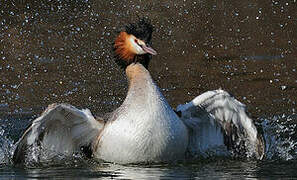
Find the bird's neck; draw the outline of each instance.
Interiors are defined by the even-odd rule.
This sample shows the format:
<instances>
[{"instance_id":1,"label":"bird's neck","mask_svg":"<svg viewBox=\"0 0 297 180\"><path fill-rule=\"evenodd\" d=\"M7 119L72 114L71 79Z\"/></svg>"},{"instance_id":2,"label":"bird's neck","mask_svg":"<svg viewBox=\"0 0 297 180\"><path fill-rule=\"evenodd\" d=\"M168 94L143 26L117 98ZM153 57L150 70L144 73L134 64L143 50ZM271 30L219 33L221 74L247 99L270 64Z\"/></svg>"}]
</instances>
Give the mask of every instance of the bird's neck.
<instances>
[{"instance_id":1,"label":"bird's neck","mask_svg":"<svg viewBox=\"0 0 297 180\"><path fill-rule=\"evenodd\" d=\"M156 86L152 79L152 78L148 70L140 63L131 63L133 64L128 65L126 69L126 75L129 82L129 85L128 96L130 92L133 93L140 92L139 88L141 91L145 91L145 88L147 88L151 86Z\"/></svg>"},{"instance_id":2,"label":"bird's neck","mask_svg":"<svg viewBox=\"0 0 297 180\"><path fill-rule=\"evenodd\" d=\"M124 102L124 106L129 106L134 105L141 106L151 104L155 104L157 100L161 100L167 103L166 99L164 98L156 84L154 82L149 72L142 64L138 63L133 63L126 67L126 73L129 84L128 92L126 98Z\"/></svg>"},{"instance_id":3,"label":"bird's neck","mask_svg":"<svg viewBox=\"0 0 297 180\"><path fill-rule=\"evenodd\" d=\"M134 58L133 62L137 62L141 64L147 69L148 69L148 67L151 57L152 56L148 54L145 54L141 55L136 55Z\"/></svg>"},{"instance_id":4,"label":"bird's neck","mask_svg":"<svg viewBox=\"0 0 297 180\"><path fill-rule=\"evenodd\" d=\"M126 112L126 115L129 116L131 115L131 119L141 119L144 123L145 119L149 122L162 120L163 121L172 121L168 119L176 119L175 114L165 98L162 94L158 87L154 82L149 72L142 64L138 63L133 63L126 67L126 74L129 82L129 86L127 95L122 105L119 109L122 112Z\"/></svg>"}]
</instances>

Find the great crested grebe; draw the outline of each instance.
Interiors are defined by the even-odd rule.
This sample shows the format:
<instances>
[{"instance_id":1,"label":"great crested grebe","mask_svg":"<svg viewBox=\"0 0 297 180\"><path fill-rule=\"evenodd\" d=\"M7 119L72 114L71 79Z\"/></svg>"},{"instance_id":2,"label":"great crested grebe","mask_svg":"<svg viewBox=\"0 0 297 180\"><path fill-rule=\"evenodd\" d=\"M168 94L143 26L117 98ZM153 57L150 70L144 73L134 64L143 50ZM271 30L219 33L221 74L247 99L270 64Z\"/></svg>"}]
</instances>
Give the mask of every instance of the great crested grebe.
<instances>
[{"instance_id":1,"label":"great crested grebe","mask_svg":"<svg viewBox=\"0 0 297 180\"><path fill-rule=\"evenodd\" d=\"M88 109L80 110L70 105L64 104L52 104L43 112L41 116L34 120L32 124L25 132L19 141L12 160L16 163L23 163L30 154L32 147L39 147L43 151L48 150L67 155L71 155L77 152L88 152L89 156L100 160L122 164L133 163L147 163L168 162L185 159L190 157L203 155L211 150L225 149L227 153L263 159L265 146L263 138L245 112L245 106L223 90L208 91L197 97L190 102L183 105L179 105L175 111L168 103L153 80L147 68L152 55L157 55L156 51L150 47L150 44L153 28L148 19L143 18L136 23L127 25L124 31L119 34L114 43L114 51L116 55L116 62L125 69L129 84L127 96L121 106L114 111L105 119L95 119Z\"/></svg>"}]
</instances>

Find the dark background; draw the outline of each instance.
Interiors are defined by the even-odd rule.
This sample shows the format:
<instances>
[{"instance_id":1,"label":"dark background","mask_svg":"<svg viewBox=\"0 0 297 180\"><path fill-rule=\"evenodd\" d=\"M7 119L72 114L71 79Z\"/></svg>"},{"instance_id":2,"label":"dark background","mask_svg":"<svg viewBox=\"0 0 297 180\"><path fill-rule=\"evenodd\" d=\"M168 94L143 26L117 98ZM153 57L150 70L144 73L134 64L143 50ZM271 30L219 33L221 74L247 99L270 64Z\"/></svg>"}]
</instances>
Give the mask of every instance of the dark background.
<instances>
[{"instance_id":1,"label":"dark background","mask_svg":"<svg viewBox=\"0 0 297 180\"><path fill-rule=\"evenodd\" d=\"M155 27L152 42L159 55L153 57L149 70L171 105L175 106L188 101L205 91L221 88L231 92L237 99L246 104L253 117L268 117L280 114L291 114L295 112L296 106L297 71L296 73L297 5L296 1L161 1L77 1L2 1L0 13L0 112L2 117L11 115L38 114L51 103L58 102L69 103L81 108L90 108L94 115L111 111L121 104L125 97L127 86L124 72L114 63L112 48L112 44L119 30L127 23L137 21L138 16L149 17Z\"/></svg>"}]
</instances>

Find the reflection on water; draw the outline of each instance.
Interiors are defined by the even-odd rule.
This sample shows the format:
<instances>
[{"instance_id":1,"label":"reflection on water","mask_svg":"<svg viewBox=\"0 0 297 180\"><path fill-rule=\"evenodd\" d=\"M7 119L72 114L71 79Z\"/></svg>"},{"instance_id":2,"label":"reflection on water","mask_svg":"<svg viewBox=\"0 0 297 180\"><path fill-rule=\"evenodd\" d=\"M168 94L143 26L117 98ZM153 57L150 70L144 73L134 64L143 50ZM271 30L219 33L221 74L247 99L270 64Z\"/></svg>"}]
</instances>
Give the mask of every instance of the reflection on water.
<instances>
[{"instance_id":1,"label":"reflection on water","mask_svg":"<svg viewBox=\"0 0 297 180\"><path fill-rule=\"evenodd\" d=\"M220 159L215 161L208 161L198 162L194 164L159 165L143 166L144 165L132 166L124 166L111 164L97 165L96 167L92 167L91 165L67 167L68 166L57 166L34 168L25 169L20 167L16 167L12 168L8 166L0 168L0 177L5 178L11 177L20 178L49 178L47 177L56 178L90 178L137 179L174 179L209 178L223 179L236 178L272 178L291 178L296 176L296 161L282 162L284 161L273 161L262 163L264 162L229 160Z\"/></svg>"},{"instance_id":2,"label":"reflection on water","mask_svg":"<svg viewBox=\"0 0 297 180\"><path fill-rule=\"evenodd\" d=\"M297 5L296 1L223 1L136 1L66 1L25 1L15 2L4 0L0 7L0 151L0 177L45 177L52 176L64 178L82 176L87 177L154 178L180 178L203 177L223 178L236 177L289 177L297 174L292 170L296 156L296 128L297 50L296 18ZM139 16L149 16L155 26L152 45L159 55L153 58L150 68L153 77L170 103L174 106L190 100L202 92L221 87L232 93L241 101L245 103L255 120L262 124L267 141L267 159L262 162L255 162L215 160L206 162L182 165L165 165L152 167L107 165L96 169L79 164L57 167L42 167L30 169L19 168L11 166L10 159L14 143L29 124L47 105L56 102L66 102L82 108L90 108L92 112L99 115L113 110L124 101L126 90L126 79L121 69L113 62L112 43L117 32L124 24L135 20Z\"/></svg>"}]
</instances>

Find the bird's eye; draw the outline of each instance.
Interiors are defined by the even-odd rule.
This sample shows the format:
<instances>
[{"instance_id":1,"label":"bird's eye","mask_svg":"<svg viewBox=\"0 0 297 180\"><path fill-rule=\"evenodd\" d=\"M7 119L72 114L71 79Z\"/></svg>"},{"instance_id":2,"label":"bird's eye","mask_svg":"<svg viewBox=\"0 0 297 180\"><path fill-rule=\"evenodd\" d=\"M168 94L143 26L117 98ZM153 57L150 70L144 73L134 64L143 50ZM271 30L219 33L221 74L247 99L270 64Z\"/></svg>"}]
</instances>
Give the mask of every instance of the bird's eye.
<instances>
[{"instance_id":1,"label":"bird's eye","mask_svg":"<svg viewBox=\"0 0 297 180\"><path fill-rule=\"evenodd\" d=\"M137 39L134 39L134 41L138 46L142 47L141 43L140 45Z\"/></svg>"}]
</instances>

